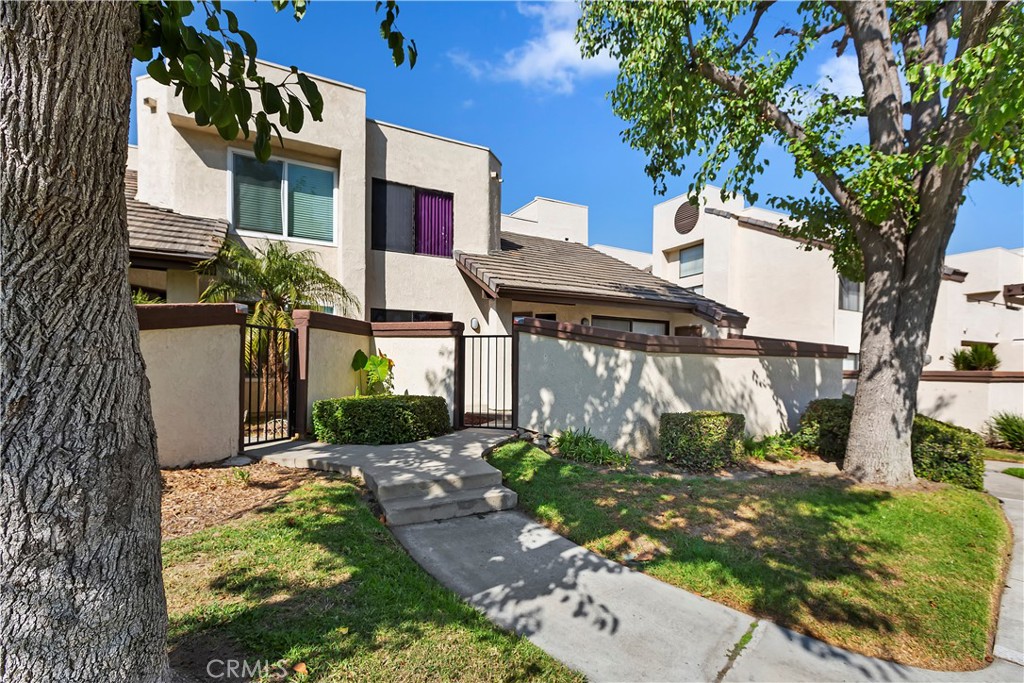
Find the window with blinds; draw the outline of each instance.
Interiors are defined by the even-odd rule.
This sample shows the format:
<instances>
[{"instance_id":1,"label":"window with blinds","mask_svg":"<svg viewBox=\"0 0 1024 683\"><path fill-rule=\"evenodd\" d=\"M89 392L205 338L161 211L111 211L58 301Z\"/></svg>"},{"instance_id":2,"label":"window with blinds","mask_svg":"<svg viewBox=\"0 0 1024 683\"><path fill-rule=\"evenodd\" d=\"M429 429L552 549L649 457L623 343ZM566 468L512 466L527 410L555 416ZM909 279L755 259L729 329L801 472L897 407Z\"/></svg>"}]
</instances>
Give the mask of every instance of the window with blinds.
<instances>
[{"instance_id":1,"label":"window with blinds","mask_svg":"<svg viewBox=\"0 0 1024 683\"><path fill-rule=\"evenodd\" d=\"M330 243L334 237L334 195L335 177L332 171L291 162L273 161L262 163L247 155L232 154L232 186L233 222L236 230L257 232Z\"/></svg>"},{"instance_id":2,"label":"window with blinds","mask_svg":"<svg viewBox=\"0 0 1024 683\"><path fill-rule=\"evenodd\" d=\"M702 274L704 266L704 245L701 243L680 250L679 255L679 263L680 267L679 278Z\"/></svg>"},{"instance_id":3,"label":"window with blinds","mask_svg":"<svg viewBox=\"0 0 1024 683\"><path fill-rule=\"evenodd\" d=\"M862 283L855 282L839 275L839 309L844 310L857 312L862 311L863 297L863 287Z\"/></svg>"},{"instance_id":4,"label":"window with blinds","mask_svg":"<svg viewBox=\"0 0 1024 683\"><path fill-rule=\"evenodd\" d=\"M378 250L436 256L451 257L453 249L453 195L390 182L373 178L372 191L372 248Z\"/></svg>"}]
</instances>

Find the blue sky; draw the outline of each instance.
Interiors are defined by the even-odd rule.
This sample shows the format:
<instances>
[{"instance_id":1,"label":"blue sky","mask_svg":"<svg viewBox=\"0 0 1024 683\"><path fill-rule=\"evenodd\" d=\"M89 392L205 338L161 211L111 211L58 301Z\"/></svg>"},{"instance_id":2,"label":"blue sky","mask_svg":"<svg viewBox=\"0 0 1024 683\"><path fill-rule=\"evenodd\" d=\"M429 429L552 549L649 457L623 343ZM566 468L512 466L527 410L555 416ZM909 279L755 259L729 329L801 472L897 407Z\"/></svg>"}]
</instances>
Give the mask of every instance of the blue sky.
<instances>
[{"instance_id":1,"label":"blue sky","mask_svg":"<svg viewBox=\"0 0 1024 683\"><path fill-rule=\"evenodd\" d=\"M229 4L259 43L259 57L367 89L367 116L490 147L503 163L503 211L511 211L538 195L589 205L591 241L647 251L651 245L651 210L664 197L654 194L651 180L644 174L645 156L622 143L619 135L625 124L614 116L605 94L614 86L614 64L609 61L582 61L571 39L575 8L567 3L457 2L402 2L398 28L416 40L420 54L417 67L396 69L376 29L380 19L372 2L318 2L311 2L305 18L297 24L286 11L276 15L268 3L240 2ZM1024 245L1024 189L986 181L971 186L949 249L954 252L1001 246L1014 248ZM770 154L772 172L757 186L761 197L802 192L808 184L792 179L784 153ZM824 51L804 67L808 79L831 75L836 89L853 87L850 57L838 59ZM685 192L692 179L687 175L669 179L667 197Z\"/></svg>"}]
</instances>

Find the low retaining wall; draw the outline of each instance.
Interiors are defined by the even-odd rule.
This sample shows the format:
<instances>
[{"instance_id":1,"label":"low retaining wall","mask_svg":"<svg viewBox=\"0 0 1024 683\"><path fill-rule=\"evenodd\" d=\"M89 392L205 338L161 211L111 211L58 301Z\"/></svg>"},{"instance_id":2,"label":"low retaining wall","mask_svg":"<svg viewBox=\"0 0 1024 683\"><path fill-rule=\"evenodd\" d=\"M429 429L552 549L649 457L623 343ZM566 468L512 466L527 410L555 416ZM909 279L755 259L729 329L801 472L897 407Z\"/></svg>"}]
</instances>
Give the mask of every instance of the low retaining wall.
<instances>
[{"instance_id":1,"label":"low retaining wall","mask_svg":"<svg viewBox=\"0 0 1024 683\"><path fill-rule=\"evenodd\" d=\"M1024 372L976 371L926 371L921 374L917 400L919 413L981 433L986 433L988 420L995 414L1001 412L1024 414ZM844 392L850 394L856 393L857 373L844 373Z\"/></svg>"},{"instance_id":2,"label":"low retaining wall","mask_svg":"<svg viewBox=\"0 0 1024 683\"><path fill-rule=\"evenodd\" d=\"M236 455L241 449L241 367L240 356L245 315L236 311L234 304L163 305L137 306L142 353L145 361L157 438L160 467L177 467L216 461Z\"/></svg>"},{"instance_id":3,"label":"low retaining wall","mask_svg":"<svg viewBox=\"0 0 1024 683\"><path fill-rule=\"evenodd\" d=\"M744 414L748 433L764 435L794 428L808 403L816 398L837 397L842 393L844 347L765 339L708 339L650 336L531 319L515 325L518 362L518 425L543 433L555 433L570 427L587 428L616 447L638 455L656 451L658 423L661 413L700 410L720 410Z\"/></svg>"}]
</instances>

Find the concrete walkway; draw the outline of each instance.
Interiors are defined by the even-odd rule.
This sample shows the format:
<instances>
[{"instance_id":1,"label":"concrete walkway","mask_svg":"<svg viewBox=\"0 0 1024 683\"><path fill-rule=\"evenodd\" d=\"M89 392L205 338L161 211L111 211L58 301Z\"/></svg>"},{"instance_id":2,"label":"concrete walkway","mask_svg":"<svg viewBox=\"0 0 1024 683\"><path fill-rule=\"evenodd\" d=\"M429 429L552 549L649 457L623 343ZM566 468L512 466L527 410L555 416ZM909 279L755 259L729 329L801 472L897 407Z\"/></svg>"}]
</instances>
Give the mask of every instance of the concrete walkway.
<instances>
[{"instance_id":1,"label":"concrete walkway","mask_svg":"<svg viewBox=\"0 0 1024 683\"><path fill-rule=\"evenodd\" d=\"M1024 668L1012 662L1024 649L1021 539L1024 535L1024 482L1001 473L1005 463L989 463L985 483L1002 500L1015 532L1014 560L1002 602L996 645L998 658L983 671L950 673L922 670L854 654L742 613L661 582L599 557L514 511L400 527L394 533L412 555L430 573L501 626L525 635L548 653L596 681L1010 681L1024 682ZM739 645L747 633L752 635L744 648Z\"/></svg>"},{"instance_id":2,"label":"concrete walkway","mask_svg":"<svg viewBox=\"0 0 1024 683\"><path fill-rule=\"evenodd\" d=\"M376 497L384 512L388 524L394 526L504 510L516 507L517 494L501 485L501 473L482 459L481 454L510 437L513 433L490 429L466 429L442 437L404 444L375 446L353 445L337 445L305 441L286 442L248 450L247 454L284 466L339 472L363 480Z\"/></svg>"}]
</instances>

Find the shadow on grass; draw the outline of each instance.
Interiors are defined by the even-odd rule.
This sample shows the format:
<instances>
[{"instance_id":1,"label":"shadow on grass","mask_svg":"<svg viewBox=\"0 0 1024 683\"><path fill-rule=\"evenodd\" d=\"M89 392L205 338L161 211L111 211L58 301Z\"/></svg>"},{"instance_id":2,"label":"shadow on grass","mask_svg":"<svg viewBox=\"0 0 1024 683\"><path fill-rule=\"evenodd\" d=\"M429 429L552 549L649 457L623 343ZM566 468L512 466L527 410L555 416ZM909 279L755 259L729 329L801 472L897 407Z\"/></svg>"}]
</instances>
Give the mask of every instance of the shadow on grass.
<instances>
[{"instance_id":1,"label":"shadow on grass","mask_svg":"<svg viewBox=\"0 0 1024 683\"><path fill-rule=\"evenodd\" d=\"M898 548L882 535L850 533L850 520L871 516L892 496L888 491L854 488L844 480L791 476L736 482L702 479L682 481L654 479L632 475L600 473L553 458L537 457L537 451L526 444L508 447L490 460L504 471L508 484L520 494L520 504L576 542L665 581L819 637L831 626L854 627L883 635L898 630L892 614L899 614L902 629L915 619L890 591L883 600L872 600L875 587L899 581L883 560ZM832 589L836 586L856 586L853 590ZM819 629L807 629L813 621Z\"/></svg>"},{"instance_id":2,"label":"shadow on grass","mask_svg":"<svg viewBox=\"0 0 1024 683\"><path fill-rule=\"evenodd\" d=\"M412 561L360 500L357 487L337 480L300 489L290 498L260 512L244 523L215 529L165 544L169 604L188 606L172 612L171 661L201 680L212 680L205 668L214 654L273 664L285 659L290 667L303 662L314 680L324 677L364 680L404 680L469 677L511 681L539 677L573 679L573 675L527 643L493 628L484 618L440 586ZM197 570L195 558L215 558ZM247 680L221 676L215 680Z\"/></svg>"}]
</instances>

